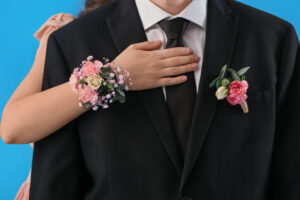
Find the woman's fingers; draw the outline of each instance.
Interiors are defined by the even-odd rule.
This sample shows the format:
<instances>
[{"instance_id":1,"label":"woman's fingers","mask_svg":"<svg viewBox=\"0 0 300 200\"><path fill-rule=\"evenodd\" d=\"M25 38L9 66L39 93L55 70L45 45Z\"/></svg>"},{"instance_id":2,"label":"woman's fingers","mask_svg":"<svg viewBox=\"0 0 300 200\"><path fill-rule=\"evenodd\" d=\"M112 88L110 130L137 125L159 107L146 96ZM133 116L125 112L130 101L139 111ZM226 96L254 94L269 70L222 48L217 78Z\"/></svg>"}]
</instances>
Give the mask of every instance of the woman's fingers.
<instances>
[{"instance_id":1,"label":"woman's fingers","mask_svg":"<svg viewBox=\"0 0 300 200\"><path fill-rule=\"evenodd\" d=\"M193 63L191 64L190 64L179 66L165 68L161 70L161 77L173 76L187 73L188 72L194 71L198 69L198 67L197 63Z\"/></svg>"},{"instance_id":2,"label":"woman's fingers","mask_svg":"<svg viewBox=\"0 0 300 200\"><path fill-rule=\"evenodd\" d=\"M198 63L200 60L199 56L195 55L190 55L186 56L182 56L170 58L164 59L161 61L161 65L163 68L168 67L178 66L194 63Z\"/></svg>"},{"instance_id":3,"label":"woman's fingers","mask_svg":"<svg viewBox=\"0 0 300 200\"><path fill-rule=\"evenodd\" d=\"M166 77L159 80L159 86L168 86L175 85L185 82L187 80L187 76L185 75L180 75L182 76L172 77Z\"/></svg>"},{"instance_id":4,"label":"woman's fingers","mask_svg":"<svg viewBox=\"0 0 300 200\"><path fill-rule=\"evenodd\" d=\"M193 53L193 50L187 47L177 47L173 48L160 50L156 50L155 54L156 52L160 58L164 59L173 57L189 55Z\"/></svg>"},{"instance_id":5,"label":"woman's fingers","mask_svg":"<svg viewBox=\"0 0 300 200\"><path fill-rule=\"evenodd\" d=\"M162 41L158 40L156 41L147 41L139 43L137 43L130 45L130 47L135 49L138 50L154 50L158 48L162 45Z\"/></svg>"},{"instance_id":6,"label":"woman's fingers","mask_svg":"<svg viewBox=\"0 0 300 200\"><path fill-rule=\"evenodd\" d=\"M117 65L124 66L130 73L131 77L133 81L133 84L130 90L141 90L155 88L163 86L167 86L179 84L185 82L187 79L186 73L188 72L197 70L198 67L197 64L200 60L199 56L193 54L193 52L190 48L184 47L178 47L170 49L160 50L155 50L162 45L162 41L148 41L144 42L138 43L131 45L125 50L114 60Z\"/></svg>"}]
</instances>

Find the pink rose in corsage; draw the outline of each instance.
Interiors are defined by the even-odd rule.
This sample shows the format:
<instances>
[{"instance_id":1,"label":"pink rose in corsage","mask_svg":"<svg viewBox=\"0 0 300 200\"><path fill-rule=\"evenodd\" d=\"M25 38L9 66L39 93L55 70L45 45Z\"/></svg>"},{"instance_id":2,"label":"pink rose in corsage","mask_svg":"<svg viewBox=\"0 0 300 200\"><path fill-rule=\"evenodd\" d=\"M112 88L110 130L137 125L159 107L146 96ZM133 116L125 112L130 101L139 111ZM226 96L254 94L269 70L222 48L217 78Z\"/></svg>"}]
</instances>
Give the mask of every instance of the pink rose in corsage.
<instances>
[{"instance_id":1,"label":"pink rose in corsage","mask_svg":"<svg viewBox=\"0 0 300 200\"><path fill-rule=\"evenodd\" d=\"M129 72L121 67L117 67L110 63L108 59L104 59L104 64L98 60L93 60L93 56L89 56L86 60L82 62L81 66L74 69L69 79L70 84L71 88L78 96L79 101L79 106L83 107L88 108L92 107L94 111L98 110L99 106L100 106L104 109L108 108L110 104L116 101L123 103L126 101L125 92L129 90L129 86L125 83L127 82L132 85L131 79L129 76Z\"/></svg>"},{"instance_id":2,"label":"pink rose in corsage","mask_svg":"<svg viewBox=\"0 0 300 200\"><path fill-rule=\"evenodd\" d=\"M239 70L240 71L234 71L236 70L229 68L226 64L221 70L219 77L212 81L209 86L212 87L216 87L217 90L215 94L218 100L222 100L226 98L227 101L232 105L240 105L244 113L248 113L249 111L248 105L246 101L248 97L247 95L248 83L245 79L246 79L245 73L250 69L250 67L246 67ZM225 77L229 72L230 76L225 78Z\"/></svg>"}]
</instances>

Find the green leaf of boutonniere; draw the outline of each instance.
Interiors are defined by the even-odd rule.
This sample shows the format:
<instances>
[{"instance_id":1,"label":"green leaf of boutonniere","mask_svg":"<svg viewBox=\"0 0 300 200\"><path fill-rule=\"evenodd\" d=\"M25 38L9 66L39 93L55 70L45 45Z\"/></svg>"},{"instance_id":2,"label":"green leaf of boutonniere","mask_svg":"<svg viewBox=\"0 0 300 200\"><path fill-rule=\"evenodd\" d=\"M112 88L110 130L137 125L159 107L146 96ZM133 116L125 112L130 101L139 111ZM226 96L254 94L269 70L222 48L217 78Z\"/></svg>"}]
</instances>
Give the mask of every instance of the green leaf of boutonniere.
<instances>
[{"instance_id":1,"label":"green leaf of boutonniere","mask_svg":"<svg viewBox=\"0 0 300 200\"><path fill-rule=\"evenodd\" d=\"M221 79L223 79L227 70L228 66L226 65L225 64L221 70L220 75Z\"/></svg>"},{"instance_id":2,"label":"green leaf of boutonniere","mask_svg":"<svg viewBox=\"0 0 300 200\"><path fill-rule=\"evenodd\" d=\"M210 88L214 87L217 83L219 81L223 79L220 77L218 77L212 81L209 86Z\"/></svg>"},{"instance_id":3,"label":"green leaf of boutonniere","mask_svg":"<svg viewBox=\"0 0 300 200\"><path fill-rule=\"evenodd\" d=\"M222 86L222 79L219 79L216 83L216 87L217 89Z\"/></svg>"},{"instance_id":4,"label":"green leaf of boutonniere","mask_svg":"<svg viewBox=\"0 0 300 200\"><path fill-rule=\"evenodd\" d=\"M238 71L238 75L241 76L245 74L250 68L250 66L243 68Z\"/></svg>"},{"instance_id":5,"label":"green leaf of boutonniere","mask_svg":"<svg viewBox=\"0 0 300 200\"><path fill-rule=\"evenodd\" d=\"M234 70L230 68L228 70L230 73L233 80L237 80L240 81L241 80L239 75L238 72L237 72Z\"/></svg>"}]
</instances>

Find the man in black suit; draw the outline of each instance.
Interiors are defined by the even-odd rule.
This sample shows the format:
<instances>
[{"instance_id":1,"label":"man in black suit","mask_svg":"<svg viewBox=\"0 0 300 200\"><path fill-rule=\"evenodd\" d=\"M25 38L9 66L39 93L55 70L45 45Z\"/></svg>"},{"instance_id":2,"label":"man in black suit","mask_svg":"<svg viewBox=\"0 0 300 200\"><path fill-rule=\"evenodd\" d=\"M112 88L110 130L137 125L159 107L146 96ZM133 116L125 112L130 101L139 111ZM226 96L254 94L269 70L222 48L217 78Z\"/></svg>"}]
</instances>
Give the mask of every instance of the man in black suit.
<instances>
[{"instance_id":1,"label":"man in black suit","mask_svg":"<svg viewBox=\"0 0 300 200\"><path fill-rule=\"evenodd\" d=\"M205 47L201 77L190 120L186 144L177 134L178 128L171 111L171 107L165 99L162 88L140 91L127 91L127 102L123 104L115 103L107 110L89 111L71 122L53 134L35 144L30 195L30 200L103 199L128 200L172 200L176 199L189 200L300 200L300 105L300 52L298 38L292 25L283 20L232 0L207 0L207 19ZM67 81L74 68L89 55L113 59L130 44L147 40L142 21L134 0L119 0L100 8L76 20L52 34L49 38L43 83L43 90L53 87ZM248 96L249 114L243 114L239 107L231 105L225 101L218 101L214 95L215 89L209 88L209 84L219 73L220 69L225 63L235 69L251 65L247 78L249 85Z\"/></svg>"}]
</instances>

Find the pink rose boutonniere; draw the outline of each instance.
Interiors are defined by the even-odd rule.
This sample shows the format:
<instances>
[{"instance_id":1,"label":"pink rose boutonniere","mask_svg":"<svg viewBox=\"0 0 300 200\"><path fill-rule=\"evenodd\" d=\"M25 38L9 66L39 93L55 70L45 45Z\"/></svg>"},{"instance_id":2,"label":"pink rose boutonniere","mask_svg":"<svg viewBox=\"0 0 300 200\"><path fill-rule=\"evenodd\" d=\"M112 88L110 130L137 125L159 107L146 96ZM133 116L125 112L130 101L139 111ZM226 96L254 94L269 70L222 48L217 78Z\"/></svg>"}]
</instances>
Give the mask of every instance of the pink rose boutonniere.
<instances>
[{"instance_id":1,"label":"pink rose boutonniere","mask_svg":"<svg viewBox=\"0 0 300 200\"><path fill-rule=\"evenodd\" d=\"M247 95L248 83L245 79L246 79L245 73L250 69L250 67L246 67L239 70L240 71L234 71L236 70L229 68L226 64L221 70L219 77L212 81L209 86L212 87L216 87L217 90L215 94L218 100L222 100L226 98L227 101L232 105L240 105L244 113L248 113L249 111L248 105L246 101L248 97ZM231 77L225 77L229 72L230 76Z\"/></svg>"}]
</instances>

